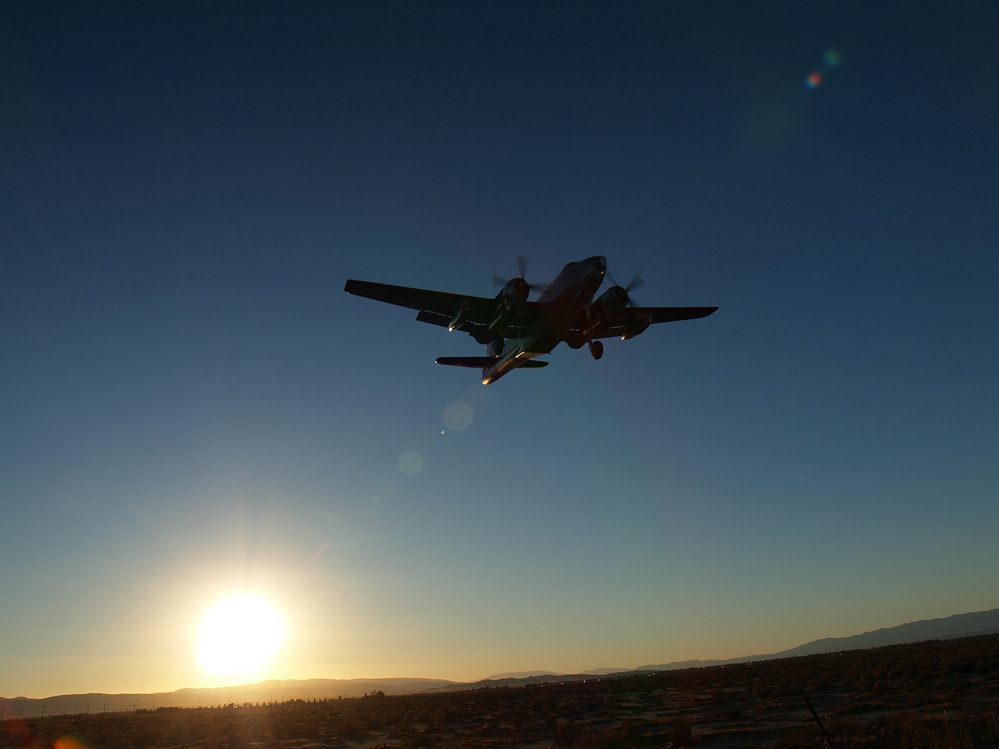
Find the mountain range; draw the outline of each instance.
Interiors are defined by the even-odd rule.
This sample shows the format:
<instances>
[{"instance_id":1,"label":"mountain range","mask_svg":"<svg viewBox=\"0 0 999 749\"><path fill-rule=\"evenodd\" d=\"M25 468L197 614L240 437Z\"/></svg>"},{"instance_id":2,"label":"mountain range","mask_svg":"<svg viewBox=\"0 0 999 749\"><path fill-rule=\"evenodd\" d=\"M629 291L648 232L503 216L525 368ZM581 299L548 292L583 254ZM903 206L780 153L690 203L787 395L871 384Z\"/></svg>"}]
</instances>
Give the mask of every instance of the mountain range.
<instances>
[{"instance_id":1,"label":"mountain range","mask_svg":"<svg viewBox=\"0 0 999 749\"><path fill-rule=\"evenodd\" d=\"M380 692L386 695L520 685L553 681L579 680L612 674L621 675L640 672L672 670L791 657L858 649L865 649L930 640L999 633L999 608L929 620L923 620L846 637L825 638L773 654L747 656L725 660L693 660L641 666L634 669L599 668L571 675L540 671L505 673L471 683L419 678L274 680L231 687L188 689L152 694L106 694L100 693L61 695L38 699L22 697L0 699L6 717L147 710L249 703L262 703L346 697L357 697Z\"/></svg>"},{"instance_id":2,"label":"mountain range","mask_svg":"<svg viewBox=\"0 0 999 749\"><path fill-rule=\"evenodd\" d=\"M999 633L999 608L986 611L967 613L937 619L923 620L876 630L853 636L823 638L778 653L746 656L726 660L673 662L663 665L650 665L638 667L635 671L658 671L776 659L850 650L866 649L932 640L942 640Z\"/></svg>"}]
</instances>

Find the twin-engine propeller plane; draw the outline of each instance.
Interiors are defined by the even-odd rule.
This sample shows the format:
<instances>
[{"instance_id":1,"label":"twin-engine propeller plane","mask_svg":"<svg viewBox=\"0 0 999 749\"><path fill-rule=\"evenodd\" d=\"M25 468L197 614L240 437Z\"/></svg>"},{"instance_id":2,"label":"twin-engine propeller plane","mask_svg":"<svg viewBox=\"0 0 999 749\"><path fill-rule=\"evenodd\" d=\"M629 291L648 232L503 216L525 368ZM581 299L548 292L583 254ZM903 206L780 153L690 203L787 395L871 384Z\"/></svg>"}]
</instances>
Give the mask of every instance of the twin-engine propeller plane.
<instances>
[{"instance_id":1,"label":"twin-engine propeller plane","mask_svg":"<svg viewBox=\"0 0 999 749\"><path fill-rule=\"evenodd\" d=\"M489 385L514 369L544 367L549 363L535 358L549 353L563 340L573 349L588 345L593 359L600 359L603 353L601 338L619 336L624 340L635 337L655 323L701 318L713 313L718 307L641 307L634 304L629 292L643 283L638 275L627 288L615 284L594 300L595 295L607 273L607 262L604 256L595 256L585 260L569 263L535 301L527 301L532 286L525 279L526 259L518 257L521 276L507 281L495 279L504 286L493 299L354 280L346 281L345 292L419 311L416 320L466 332L487 348L485 357L442 357L435 359L438 364L482 369L482 384Z\"/></svg>"}]
</instances>

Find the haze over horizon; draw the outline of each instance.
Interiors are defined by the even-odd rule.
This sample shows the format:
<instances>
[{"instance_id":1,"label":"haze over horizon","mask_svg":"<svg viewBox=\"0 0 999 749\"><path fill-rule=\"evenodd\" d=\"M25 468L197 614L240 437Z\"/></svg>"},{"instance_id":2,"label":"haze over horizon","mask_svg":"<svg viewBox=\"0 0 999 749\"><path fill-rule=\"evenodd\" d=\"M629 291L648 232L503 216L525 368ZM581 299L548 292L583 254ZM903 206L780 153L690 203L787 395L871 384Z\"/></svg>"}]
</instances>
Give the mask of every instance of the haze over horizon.
<instances>
[{"instance_id":1,"label":"haze over horizon","mask_svg":"<svg viewBox=\"0 0 999 749\"><path fill-rule=\"evenodd\" d=\"M412 674L405 676L376 676L335 679L319 676L301 679L266 679L254 682L228 684L208 688L220 696L211 697L215 704L228 701L291 700L307 696L318 698L362 696L380 687L390 694L404 694L438 688L430 685L443 683L474 685L483 682L518 680L541 676L567 676L620 674L646 669L681 668L793 656L803 656L847 650L876 648L907 643L946 640L999 632L999 608L986 611L966 613L932 620L923 620L844 637L823 638L784 649L775 653L746 655L726 660L717 660L709 658L614 668L604 666L577 670L570 673L538 669L492 674L465 681L428 679ZM192 696L199 688L182 687L168 692L132 694L105 694L104 697L137 697L160 698L166 695L184 693L185 706L205 703L191 703ZM105 710L116 711L120 709L155 708L157 704L155 700L150 703L103 703ZM81 696L64 694L33 698L0 696L0 700L40 700ZM61 709L58 703L48 705L55 710ZM210 698L205 693L200 699ZM266 694L259 692L266 687Z\"/></svg>"},{"instance_id":2,"label":"haze over horizon","mask_svg":"<svg viewBox=\"0 0 999 749\"><path fill-rule=\"evenodd\" d=\"M228 676L205 671L205 615L219 601L241 591L266 602L274 639L240 645L273 656L253 665L261 679L352 678L391 673L469 682L489 673L735 657L952 614L993 609L999 596L999 462L997 254L999 243L999 63L993 51L999 7L974 0L957 8L918 3L718 8L700 3L433 5L390 3L16 5L0 31L0 352L0 695L154 692L221 684ZM608 340L601 361L560 345L544 370L516 372L484 388L475 371L435 366L435 357L481 355L472 338L417 322L409 311L343 294L348 277L491 297L491 275L514 276L517 254L529 257L528 281L550 281L566 263L600 253L622 283L639 271L646 283L633 294L644 305L719 306L707 319L655 326L631 341ZM223 620L212 636L220 649L238 627Z\"/></svg>"}]
</instances>

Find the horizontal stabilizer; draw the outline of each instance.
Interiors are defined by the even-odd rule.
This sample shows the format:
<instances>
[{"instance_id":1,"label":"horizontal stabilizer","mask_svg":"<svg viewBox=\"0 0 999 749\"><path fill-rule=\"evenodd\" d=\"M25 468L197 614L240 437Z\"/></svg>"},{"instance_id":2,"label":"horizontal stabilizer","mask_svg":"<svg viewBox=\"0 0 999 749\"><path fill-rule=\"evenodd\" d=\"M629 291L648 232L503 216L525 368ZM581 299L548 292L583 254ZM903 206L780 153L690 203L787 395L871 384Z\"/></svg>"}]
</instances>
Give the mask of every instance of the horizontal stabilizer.
<instances>
[{"instance_id":1,"label":"horizontal stabilizer","mask_svg":"<svg viewBox=\"0 0 999 749\"><path fill-rule=\"evenodd\" d=\"M484 369L493 365L498 361L498 357L438 357L435 362L442 365ZM539 368L547 366L549 362L535 359L523 360L516 368L528 369L531 368Z\"/></svg>"},{"instance_id":2,"label":"horizontal stabilizer","mask_svg":"<svg viewBox=\"0 0 999 749\"><path fill-rule=\"evenodd\" d=\"M435 360L437 364L481 369L491 366L496 363L497 357L439 357Z\"/></svg>"}]
</instances>

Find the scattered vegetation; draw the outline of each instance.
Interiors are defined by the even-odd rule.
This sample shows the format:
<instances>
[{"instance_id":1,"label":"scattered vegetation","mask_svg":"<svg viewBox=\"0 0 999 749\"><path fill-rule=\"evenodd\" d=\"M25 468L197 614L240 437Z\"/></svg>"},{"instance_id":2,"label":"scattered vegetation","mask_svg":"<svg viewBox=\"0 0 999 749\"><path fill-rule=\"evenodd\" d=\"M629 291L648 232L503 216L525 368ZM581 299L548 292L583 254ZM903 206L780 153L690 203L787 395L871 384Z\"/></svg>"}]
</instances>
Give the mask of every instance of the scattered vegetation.
<instances>
[{"instance_id":1,"label":"scattered vegetation","mask_svg":"<svg viewBox=\"0 0 999 749\"><path fill-rule=\"evenodd\" d=\"M397 747L401 749L474 747L576 747L582 749L616 749L626 747L743 746L824 747L826 740L803 699L807 693L833 746L871 749L941 747L952 749L999 746L999 635L688 670L523 686L387 697L380 692L358 698L215 707L8 719L0 722L0 748L179 749L266 749L270 747Z\"/></svg>"}]
</instances>

